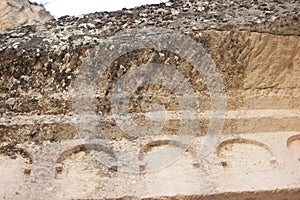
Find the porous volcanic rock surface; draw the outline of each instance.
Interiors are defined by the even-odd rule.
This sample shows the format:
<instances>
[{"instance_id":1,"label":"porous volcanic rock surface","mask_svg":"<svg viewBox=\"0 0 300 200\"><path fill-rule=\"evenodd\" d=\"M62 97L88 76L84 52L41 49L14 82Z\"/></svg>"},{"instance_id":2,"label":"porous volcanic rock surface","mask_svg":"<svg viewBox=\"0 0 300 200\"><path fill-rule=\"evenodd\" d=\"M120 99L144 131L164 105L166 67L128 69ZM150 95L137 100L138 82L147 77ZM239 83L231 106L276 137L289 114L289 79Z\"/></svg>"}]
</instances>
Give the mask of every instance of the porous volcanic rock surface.
<instances>
[{"instance_id":1,"label":"porous volcanic rock surface","mask_svg":"<svg viewBox=\"0 0 300 200\"><path fill-rule=\"evenodd\" d=\"M67 16L41 24L26 26L0 32L0 144L2 175L7 177L0 182L0 196L4 198L34 198L38 196L49 198L176 199L298 199L300 192L300 157L299 153L300 135L300 2L296 0L272 0L268 1L250 0L218 0L214 1L188 0L178 0L154 5L149 5L113 12L102 12L73 17ZM77 129L75 115L72 105L72 97L76 76L83 70L82 65L96 46L110 40L126 38L126 30L133 28L141 31L146 27L159 27L179 32L188 36L201 45L213 60L223 80L226 92L227 108L224 126L219 141L204 161L197 157L197 151L209 127L212 108L209 91L203 78L185 58L162 49L139 49L119 57L106 68L95 90L95 113L106 118L98 123L111 145L141 153L148 152L169 144L180 125L180 117L168 120L158 136L147 138L139 138L123 131L112 117L111 99L113 90L121 76L143 64L150 63L162 63L177 70L189 81L198 101L203 118L195 135L195 141L173 165L156 172L146 173L141 169L139 174L120 173L117 166L107 167L92 156ZM148 112L153 104L162 104L175 115L180 115L180 106L171 90L160 85L149 84L139 88L132 95L129 106L131 115L138 118L138 114ZM146 36L154 37L160 33L150 31ZM135 121L143 123L144 117Z\"/></svg>"},{"instance_id":2,"label":"porous volcanic rock surface","mask_svg":"<svg viewBox=\"0 0 300 200\"><path fill-rule=\"evenodd\" d=\"M0 31L6 29L11 29L18 26L27 25L31 25L40 22L45 22L50 20L53 19L53 18L49 12L45 10L45 8L41 5L29 2L28 0L1 0L0 5Z\"/></svg>"}]
</instances>

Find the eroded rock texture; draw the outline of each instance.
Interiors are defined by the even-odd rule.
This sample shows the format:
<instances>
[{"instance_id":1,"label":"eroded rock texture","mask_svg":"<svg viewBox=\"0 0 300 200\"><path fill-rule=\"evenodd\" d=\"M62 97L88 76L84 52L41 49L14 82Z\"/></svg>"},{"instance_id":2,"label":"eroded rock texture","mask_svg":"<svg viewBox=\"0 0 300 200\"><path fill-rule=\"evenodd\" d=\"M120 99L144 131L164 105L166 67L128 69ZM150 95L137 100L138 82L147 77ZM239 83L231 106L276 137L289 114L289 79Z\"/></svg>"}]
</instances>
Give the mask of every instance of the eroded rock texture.
<instances>
[{"instance_id":1,"label":"eroded rock texture","mask_svg":"<svg viewBox=\"0 0 300 200\"><path fill-rule=\"evenodd\" d=\"M258 1L177 1L114 12L104 12L75 17L65 17L42 24L22 27L5 31L0 36L0 130L2 175L0 195L6 198L19 198L40 196L53 198L193 199L298 199L300 195L300 156L299 151L300 133L300 30L299 1L288 1L274 0L266 2ZM225 120L220 137L216 143L212 143L212 149L204 159L198 155L204 143L210 141L206 138L211 120L212 103L211 96L204 78L187 59L178 54L161 49L142 48L120 56L107 66L95 88L95 96L91 97L95 104L94 113L100 117L96 127L103 130L103 135L94 142L84 140L90 131L88 120L83 121L77 120L72 102L76 78L83 71L87 70L83 65L96 47L106 41L127 40L126 30L133 28L140 30L152 26L159 27L180 32L200 44L213 60L224 83L227 103ZM145 84L132 93L128 107L131 115L140 126L146 121L143 113L151 113L151 106L158 104L164 105L171 119L167 120L160 132L152 137L138 137L121 129L116 122L112 110L112 94L122 76L146 63L159 63L167 65L181 74L190 84L198 101L201 118L199 128L190 135L194 135L193 143L187 146L173 139L179 129L182 110L172 90L158 84ZM120 165L107 166L95 157L98 151L110 154L110 149L100 145L96 141L103 139L115 152L119 149L137 153L143 156L161 149L169 145L173 148L184 149L183 154L170 165L150 173L146 171L153 163L141 163L139 174L123 173ZM87 123L87 129L82 132L77 125ZM113 51L117 47L109 46L102 51ZM156 33L150 31L145 37L154 37Z\"/></svg>"},{"instance_id":2,"label":"eroded rock texture","mask_svg":"<svg viewBox=\"0 0 300 200\"><path fill-rule=\"evenodd\" d=\"M53 19L53 18L50 13L45 10L43 6L35 4L33 4L26 0L1 0L0 5L0 31L6 29L10 29L18 26L25 25L31 25L40 22L45 22L50 20Z\"/></svg>"}]
</instances>

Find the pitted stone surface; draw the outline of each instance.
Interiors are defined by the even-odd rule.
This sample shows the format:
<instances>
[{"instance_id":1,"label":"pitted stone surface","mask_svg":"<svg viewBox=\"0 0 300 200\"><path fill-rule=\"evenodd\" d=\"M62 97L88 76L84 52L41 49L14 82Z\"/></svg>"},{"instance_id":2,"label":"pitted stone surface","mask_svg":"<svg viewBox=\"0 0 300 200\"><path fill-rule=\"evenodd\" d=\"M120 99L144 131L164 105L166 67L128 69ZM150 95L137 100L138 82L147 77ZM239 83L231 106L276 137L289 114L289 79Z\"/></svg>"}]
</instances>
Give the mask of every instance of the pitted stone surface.
<instances>
[{"instance_id":1,"label":"pitted stone surface","mask_svg":"<svg viewBox=\"0 0 300 200\"><path fill-rule=\"evenodd\" d=\"M66 199L64 198L160 199L299 199L300 191L300 163L299 146L300 120L300 36L299 1L289 1L274 0L266 2L258 1L177 1L113 12L103 12L74 17L68 16L42 24L27 26L1 32L0 39L0 131L1 174L8 176L0 182L0 197L11 199L36 197ZM72 95L74 83L79 67L96 45L108 39L119 39L126 36L116 34L131 28L142 28L146 26L156 26L180 31L197 41L210 54L222 76L226 90L227 100L227 108L224 126L221 137L214 149L204 160L200 160L197 156L210 122L212 111L209 92L203 79L190 63L176 54L160 50L142 49L120 57L110 65L101 78L96 90L96 111L100 127L104 130L107 144L112 147L120 147L141 153L156 151L170 144L173 135L180 125L181 111L173 93L167 88L157 85L149 85L142 87L131 96L130 109L135 118L142 121L153 116L158 117L162 115L153 114L150 109L153 104L163 104L167 110L166 114L170 117L159 135L151 138L136 138L122 131L117 125L111 112L111 94L117 80L133 68L149 62L156 62L168 65L177 70L190 82L199 102L201 123L194 142L186 151L181 158L168 167L151 173L145 172L142 165L139 174L127 174L118 170L118 165L108 167L95 158L98 151L110 152L105 147L95 145L92 150L86 147L92 144L82 140L75 125L85 120L73 114L72 106ZM180 148L186 144L177 144L174 148Z\"/></svg>"}]
</instances>

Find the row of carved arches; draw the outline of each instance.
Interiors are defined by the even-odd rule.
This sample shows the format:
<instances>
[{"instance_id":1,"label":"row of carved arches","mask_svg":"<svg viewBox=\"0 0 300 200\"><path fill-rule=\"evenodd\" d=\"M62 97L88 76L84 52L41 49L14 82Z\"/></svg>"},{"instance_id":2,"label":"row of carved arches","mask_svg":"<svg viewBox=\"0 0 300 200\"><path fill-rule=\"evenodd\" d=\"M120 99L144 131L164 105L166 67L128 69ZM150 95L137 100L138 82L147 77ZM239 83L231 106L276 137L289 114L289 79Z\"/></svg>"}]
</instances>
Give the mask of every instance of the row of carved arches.
<instances>
[{"instance_id":1,"label":"row of carved arches","mask_svg":"<svg viewBox=\"0 0 300 200\"><path fill-rule=\"evenodd\" d=\"M221 142L216 149L216 155L220 160L220 164L224 167L234 167L235 163L233 162L245 163L247 166L249 162L256 163L260 165L270 166L270 164L275 164L277 160L271 159L275 156L273 152L271 147L264 143L256 140L247 139L243 138L239 138L235 139L229 139ZM63 163L71 156L77 153L82 152L86 152L88 155L88 150L92 150L99 151L99 149L112 156L112 152L108 149L98 144L94 143L87 144L77 144L72 146L60 153L58 157L55 159L58 164L56 168L56 173L60 173L64 170ZM26 168L22 169L25 176L30 176L31 172L31 166L34 159L25 149L14 147L1 147L0 152L3 156L8 156L13 159L17 158L22 159L25 164ZM155 148L162 148L167 145L173 145L179 148L184 148L184 145L174 141L170 140L159 140L155 141L152 141L146 144L140 151L141 155L147 153L151 151ZM294 135L288 138L286 142L286 148L289 150L296 160L300 161L300 134ZM190 150L191 156L194 157L195 152L192 150ZM117 171L117 167L112 170ZM234 157L239 158L237 159L233 159ZM7 166L2 166L3 169ZM262 159L260 160L254 160L256 159ZM239 167L241 167L239 163Z\"/></svg>"}]
</instances>

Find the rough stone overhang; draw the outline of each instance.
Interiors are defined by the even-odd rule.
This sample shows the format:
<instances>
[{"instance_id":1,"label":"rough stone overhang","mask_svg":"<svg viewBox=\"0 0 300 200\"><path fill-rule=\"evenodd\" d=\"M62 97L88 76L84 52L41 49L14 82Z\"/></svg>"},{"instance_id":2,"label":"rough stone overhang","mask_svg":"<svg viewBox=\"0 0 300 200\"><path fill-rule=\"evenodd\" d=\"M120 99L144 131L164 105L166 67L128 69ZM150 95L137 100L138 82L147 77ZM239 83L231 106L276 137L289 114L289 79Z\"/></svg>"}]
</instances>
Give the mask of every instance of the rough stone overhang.
<instances>
[{"instance_id":1,"label":"rough stone overhang","mask_svg":"<svg viewBox=\"0 0 300 200\"><path fill-rule=\"evenodd\" d=\"M153 5L115 12L103 12L77 17L64 17L41 25L27 26L4 32L0 35L0 114L1 168L0 195L4 198L34 198L38 197L51 198L168 199L299 199L300 193L300 90L300 40L299 1L278 1L261 2L229 1L223 4L219 1L207 3L200 1L176 1L158 5ZM72 96L77 75L83 70L82 65L90 55L94 48L105 41L127 36L123 31L135 28L141 29L150 26L161 27L185 34L203 46L214 62L224 82L227 102L225 121L221 136L213 149L205 158L200 159L198 155L210 124L212 107L209 92L203 79L190 63L179 55L162 50L140 49L120 57L107 68L96 89L95 104L95 114L105 117L98 122L111 147L121 146L128 150L136 150L143 154L171 145L184 150L182 156L169 166L149 173L142 169L136 174L122 172L117 165L108 167L94 157L95 150L100 150L93 142L86 142L76 128L79 122L74 116L72 105ZM121 130L117 125L111 113L111 100L113 89L120 77L140 65L153 62L168 65L177 70L189 81L199 103L201 120L193 142L187 149L185 144L172 143L172 136L180 126L180 116L181 110L172 91L160 86L152 85L142 87L132 95L130 106L132 115L148 112L151 105L155 103L163 104L171 117L159 134L150 138L139 139Z\"/></svg>"},{"instance_id":2,"label":"rough stone overhang","mask_svg":"<svg viewBox=\"0 0 300 200\"><path fill-rule=\"evenodd\" d=\"M5 29L10 29L14 28L18 26L26 25L30 25L38 23L42 23L50 20L54 17L47 11L45 9L42 5L35 4L30 2L27 0L2 0L0 3L0 31L4 30Z\"/></svg>"}]
</instances>

